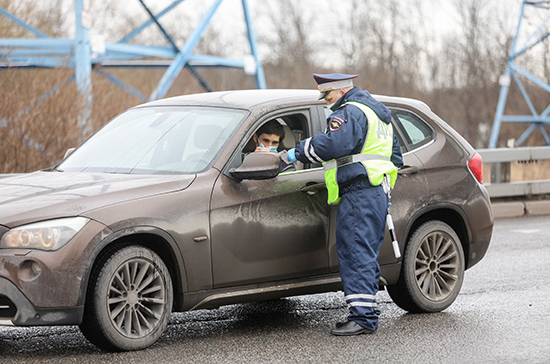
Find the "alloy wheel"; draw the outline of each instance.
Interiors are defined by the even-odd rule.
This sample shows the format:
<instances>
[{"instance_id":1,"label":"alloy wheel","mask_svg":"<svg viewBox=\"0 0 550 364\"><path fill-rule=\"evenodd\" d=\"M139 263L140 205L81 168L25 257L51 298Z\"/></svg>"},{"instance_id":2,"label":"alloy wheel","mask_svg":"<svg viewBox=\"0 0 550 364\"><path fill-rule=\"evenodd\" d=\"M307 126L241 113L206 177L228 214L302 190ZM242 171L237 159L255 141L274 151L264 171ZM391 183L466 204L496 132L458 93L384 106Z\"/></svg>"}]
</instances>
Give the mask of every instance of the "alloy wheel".
<instances>
[{"instance_id":1,"label":"alloy wheel","mask_svg":"<svg viewBox=\"0 0 550 364\"><path fill-rule=\"evenodd\" d=\"M140 338L147 334L156 327L162 318L166 303L164 294L165 290L165 284L157 268L150 262L141 258L134 258L121 265L112 277L109 287L107 304L110 318L114 327L123 335L130 338Z\"/></svg>"},{"instance_id":2,"label":"alloy wheel","mask_svg":"<svg viewBox=\"0 0 550 364\"><path fill-rule=\"evenodd\" d=\"M441 231L434 231L425 237L421 243L416 253L415 262L415 272L416 282L423 295L432 300L437 301L442 300L449 296L453 290L459 278L458 273L460 267L460 263L456 246L453 242L452 237L446 233Z\"/></svg>"}]
</instances>

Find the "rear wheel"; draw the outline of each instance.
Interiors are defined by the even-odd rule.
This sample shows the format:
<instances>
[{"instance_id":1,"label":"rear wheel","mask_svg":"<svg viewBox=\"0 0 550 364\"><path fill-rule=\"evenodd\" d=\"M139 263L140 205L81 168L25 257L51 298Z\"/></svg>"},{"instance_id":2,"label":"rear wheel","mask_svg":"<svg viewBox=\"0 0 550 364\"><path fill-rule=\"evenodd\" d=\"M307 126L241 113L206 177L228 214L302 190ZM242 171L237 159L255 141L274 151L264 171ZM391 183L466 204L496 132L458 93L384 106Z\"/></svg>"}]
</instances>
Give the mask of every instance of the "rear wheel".
<instances>
[{"instance_id":1,"label":"rear wheel","mask_svg":"<svg viewBox=\"0 0 550 364\"><path fill-rule=\"evenodd\" d=\"M171 277L164 263L157 254L146 248L139 246L127 246L111 254L107 259L103 259L94 270L91 279L85 307L84 318L80 328L85 337L95 345L105 350L125 351L143 349L151 345L160 337L167 325L170 317L173 301L173 291Z\"/></svg>"},{"instance_id":2,"label":"rear wheel","mask_svg":"<svg viewBox=\"0 0 550 364\"><path fill-rule=\"evenodd\" d=\"M453 228L441 221L429 221L420 226L414 233L408 243L405 251L401 275L397 283L387 287L389 295L398 306L409 312L439 312L450 306L456 298L461 288L464 276L464 253L459 239Z\"/></svg>"}]
</instances>

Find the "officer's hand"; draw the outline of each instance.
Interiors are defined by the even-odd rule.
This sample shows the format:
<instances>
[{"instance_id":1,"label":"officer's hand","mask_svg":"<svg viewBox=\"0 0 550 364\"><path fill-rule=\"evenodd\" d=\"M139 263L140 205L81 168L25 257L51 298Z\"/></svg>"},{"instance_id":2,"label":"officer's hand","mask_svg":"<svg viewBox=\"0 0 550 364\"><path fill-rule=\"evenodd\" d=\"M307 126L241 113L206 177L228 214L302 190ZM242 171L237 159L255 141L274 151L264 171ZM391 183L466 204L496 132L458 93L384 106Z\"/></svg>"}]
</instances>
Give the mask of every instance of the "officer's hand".
<instances>
[{"instance_id":1,"label":"officer's hand","mask_svg":"<svg viewBox=\"0 0 550 364\"><path fill-rule=\"evenodd\" d=\"M282 151L278 153L278 154L282 161L286 164L292 164L288 159L287 155L288 155L287 151L285 150Z\"/></svg>"},{"instance_id":2,"label":"officer's hand","mask_svg":"<svg viewBox=\"0 0 550 364\"><path fill-rule=\"evenodd\" d=\"M289 162L296 163L298 161L296 157L295 156L295 148L291 148L293 149L288 150L287 154L287 158Z\"/></svg>"}]
</instances>

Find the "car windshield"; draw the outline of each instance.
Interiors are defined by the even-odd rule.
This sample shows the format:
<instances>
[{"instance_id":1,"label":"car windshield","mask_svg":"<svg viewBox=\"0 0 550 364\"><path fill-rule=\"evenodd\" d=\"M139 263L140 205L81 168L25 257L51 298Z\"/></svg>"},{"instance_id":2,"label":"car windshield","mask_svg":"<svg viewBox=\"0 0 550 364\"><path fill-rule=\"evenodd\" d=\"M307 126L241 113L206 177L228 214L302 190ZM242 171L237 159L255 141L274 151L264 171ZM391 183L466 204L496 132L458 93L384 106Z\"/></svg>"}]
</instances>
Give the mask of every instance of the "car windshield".
<instances>
[{"instance_id":1,"label":"car windshield","mask_svg":"<svg viewBox=\"0 0 550 364\"><path fill-rule=\"evenodd\" d=\"M214 161L224 145L240 123L247 115L247 111L231 109L186 107L175 108L151 107L130 110L118 116L102 128L55 168L59 171L77 172L129 173L134 174L169 173L195 173L203 170Z\"/></svg>"}]
</instances>

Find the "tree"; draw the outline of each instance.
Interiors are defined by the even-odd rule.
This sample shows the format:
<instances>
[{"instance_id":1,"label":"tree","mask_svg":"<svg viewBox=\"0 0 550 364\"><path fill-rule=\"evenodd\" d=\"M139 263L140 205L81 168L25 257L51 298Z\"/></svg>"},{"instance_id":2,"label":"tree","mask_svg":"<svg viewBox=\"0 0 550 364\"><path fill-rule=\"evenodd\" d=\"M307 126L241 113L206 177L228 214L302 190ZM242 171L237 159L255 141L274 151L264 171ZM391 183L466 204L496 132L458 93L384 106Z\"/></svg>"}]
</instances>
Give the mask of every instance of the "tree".
<instances>
[{"instance_id":1,"label":"tree","mask_svg":"<svg viewBox=\"0 0 550 364\"><path fill-rule=\"evenodd\" d=\"M268 24L263 24L270 27L271 31L260 37L259 41L264 43L270 51L265 62L265 68L271 71L265 75L269 88L310 88L312 84L312 78L314 58L314 51L317 42L313 39L312 33L313 13L305 9L304 3L291 0L281 0L276 2L265 2L263 8L267 15Z\"/></svg>"}]
</instances>

